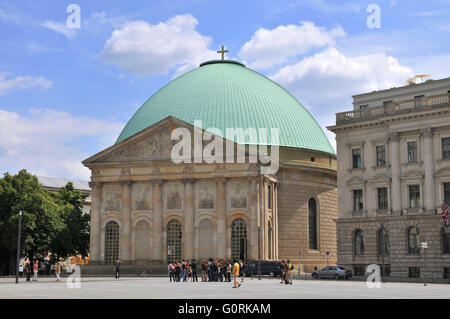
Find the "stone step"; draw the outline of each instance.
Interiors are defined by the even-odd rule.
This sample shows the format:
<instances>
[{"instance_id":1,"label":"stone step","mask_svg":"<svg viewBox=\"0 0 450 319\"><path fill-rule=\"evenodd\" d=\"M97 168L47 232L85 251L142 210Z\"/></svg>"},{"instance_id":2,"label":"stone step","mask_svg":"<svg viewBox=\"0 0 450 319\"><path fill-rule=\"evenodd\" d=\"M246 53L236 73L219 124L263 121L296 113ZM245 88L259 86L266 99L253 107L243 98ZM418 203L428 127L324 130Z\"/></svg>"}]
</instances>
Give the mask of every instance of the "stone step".
<instances>
[{"instance_id":1,"label":"stone step","mask_svg":"<svg viewBox=\"0 0 450 319\"><path fill-rule=\"evenodd\" d=\"M167 264L162 262L151 262L149 263L122 263L120 267L120 275L136 275L145 271L146 275L168 275ZM81 275L91 276L108 275L114 275L114 265L98 264L89 264L80 266L81 271Z\"/></svg>"}]
</instances>

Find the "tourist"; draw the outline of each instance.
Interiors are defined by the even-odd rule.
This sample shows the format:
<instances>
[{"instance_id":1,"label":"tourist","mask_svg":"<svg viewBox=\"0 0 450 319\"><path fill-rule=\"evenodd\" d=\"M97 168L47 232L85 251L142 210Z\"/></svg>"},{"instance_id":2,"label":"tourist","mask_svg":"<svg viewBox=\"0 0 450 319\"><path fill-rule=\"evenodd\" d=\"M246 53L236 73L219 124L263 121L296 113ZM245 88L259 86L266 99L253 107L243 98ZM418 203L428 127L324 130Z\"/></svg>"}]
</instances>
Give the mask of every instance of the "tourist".
<instances>
[{"instance_id":1,"label":"tourist","mask_svg":"<svg viewBox=\"0 0 450 319\"><path fill-rule=\"evenodd\" d=\"M182 261L181 265L183 276L183 281L186 281L186 279L188 275L188 268L185 260L183 258Z\"/></svg>"},{"instance_id":2,"label":"tourist","mask_svg":"<svg viewBox=\"0 0 450 319\"><path fill-rule=\"evenodd\" d=\"M238 282L238 280L240 269L238 261L235 258L233 268L233 274L234 284L233 288L238 288L242 285Z\"/></svg>"},{"instance_id":3,"label":"tourist","mask_svg":"<svg viewBox=\"0 0 450 319\"><path fill-rule=\"evenodd\" d=\"M287 260L287 279L286 284L291 284L292 286L292 280L294 267L293 264L290 263L290 260Z\"/></svg>"},{"instance_id":4,"label":"tourist","mask_svg":"<svg viewBox=\"0 0 450 319\"><path fill-rule=\"evenodd\" d=\"M61 267L60 263L58 262L56 265L55 269L56 281L58 282L60 281Z\"/></svg>"},{"instance_id":5,"label":"tourist","mask_svg":"<svg viewBox=\"0 0 450 319\"><path fill-rule=\"evenodd\" d=\"M29 282L30 282L31 272L32 274L32 268L31 264L29 260L27 260L25 268L26 274L26 281Z\"/></svg>"},{"instance_id":6,"label":"tourist","mask_svg":"<svg viewBox=\"0 0 450 319\"><path fill-rule=\"evenodd\" d=\"M214 261L213 264L213 280L216 282L218 282L218 271L219 265L218 267L218 262Z\"/></svg>"},{"instance_id":7,"label":"tourist","mask_svg":"<svg viewBox=\"0 0 450 319\"><path fill-rule=\"evenodd\" d=\"M175 269L176 281L179 282L180 282L181 267L180 262L179 264L177 260L175 263Z\"/></svg>"},{"instance_id":8,"label":"tourist","mask_svg":"<svg viewBox=\"0 0 450 319\"><path fill-rule=\"evenodd\" d=\"M227 281L230 282L231 282L231 265L227 260L226 263L226 273Z\"/></svg>"},{"instance_id":9,"label":"tourist","mask_svg":"<svg viewBox=\"0 0 450 319\"><path fill-rule=\"evenodd\" d=\"M22 263L21 265L20 263L19 268L19 276L21 279L23 272L24 268Z\"/></svg>"},{"instance_id":10,"label":"tourist","mask_svg":"<svg viewBox=\"0 0 450 319\"><path fill-rule=\"evenodd\" d=\"M120 265L121 263L119 259L118 259L115 264L114 266L115 274L115 278L118 279L119 279L120 275Z\"/></svg>"},{"instance_id":11,"label":"tourist","mask_svg":"<svg viewBox=\"0 0 450 319\"><path fill-rule=\"evenodd\" d=\"M245 267L245 265L243 261L241 259L239 263L240 265L240 271L241 283L244 282L245 272L244 273Z\"/></svg>"},{"instance_id":12,"label":"tourist","mask_svg":"<svg viewBox=\"0 0 450 319\"><path fill-rule=\"evenodd\" d=\"M209 282L213 281L213 275L212 277L213 267L213 262L212 258L210 258L207 266L208 280Z\"/></svg>"},{"instance_id":13,"label":"tourist","mask_svg":"<svg viewBox=\"0 0 450 319\"><path fill-rule=\"evenodd\" d=\"M204 261L203 259L202 264L202 282L206 282L207 280L207 273L208 265L205 259Z\"/></svg>"},{"instance_id":14,"label":"tourist","mask_svg":"<svg viewBox=\"0 0 450 319\"><path fill-rule=\"evenodd\" d=\"M36 260L33 267L34 274L33 279L33 281L38 281L38 275L39 265L37 260Z\"/></svg>"},{"instance_id":15,"label":"tourist","mask_svg":"<svg viewBox=\"0 0 450 319\"><path fill-rule=\"evenodd\" d=\"M280 283L284 283L286 280L286 273L285 269L286 267L285 262L286 261L282 260L280 266L280 281L281 279Z\"/></svg>"},{"instance_id":16,"label":"tourist","mask_svg":"<svg viewBox=\"0 0 450 319\"><path fill-rule=\"evenodd\" d=\"M174 271L175 269L174 265L170 262L169 261L168 270L169 276L170 278L170 282L172 282L172 279L175 283L175 273Z\"/></svg>"},{"instance_id":17,"label":"tourist","mask_svg":"<svg viewBox=\"0 0 450 319\"><path fill-rule=\"evenodd\" d=\"M192 274L192 281L198 282L197 273L197 265L195 260L194 258L191 264Z\"/></svg>"}]
</instances>

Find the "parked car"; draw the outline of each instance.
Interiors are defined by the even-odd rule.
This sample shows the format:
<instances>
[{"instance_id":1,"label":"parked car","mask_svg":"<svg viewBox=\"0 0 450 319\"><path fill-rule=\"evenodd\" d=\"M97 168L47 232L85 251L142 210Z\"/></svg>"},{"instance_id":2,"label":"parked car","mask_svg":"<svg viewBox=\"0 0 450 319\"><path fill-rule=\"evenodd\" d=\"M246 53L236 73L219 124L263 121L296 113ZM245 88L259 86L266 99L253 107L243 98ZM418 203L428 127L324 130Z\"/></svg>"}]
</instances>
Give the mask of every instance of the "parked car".
<instances>
[{"instance_id":1,"label":"parked car","mask_svg":"<svg viewBox=\"0 0 450 319\"><path fill-rule=\"evenodd\" d=\"M320 270L316 270L312 273L312 277L315 279L329 278L332 279L347 279L352 277L352 271L345 268L346 267L338 266L328 266Z\"/></svg>"},{"instance_id":2,"label":"parked car","mask_svg":"<svg viewBox=\"0 0 450 319\"><path fill-rule=\"evenodd\" d=\"M272 277L277 277L281 275L282 273L281 262L277 261L261 261L261 274L264 275L268 275ZM259 262L255 261L248 264L243 271L246 277L254 276L258 275L258 263Z\"/></svg>"}]
</instances>

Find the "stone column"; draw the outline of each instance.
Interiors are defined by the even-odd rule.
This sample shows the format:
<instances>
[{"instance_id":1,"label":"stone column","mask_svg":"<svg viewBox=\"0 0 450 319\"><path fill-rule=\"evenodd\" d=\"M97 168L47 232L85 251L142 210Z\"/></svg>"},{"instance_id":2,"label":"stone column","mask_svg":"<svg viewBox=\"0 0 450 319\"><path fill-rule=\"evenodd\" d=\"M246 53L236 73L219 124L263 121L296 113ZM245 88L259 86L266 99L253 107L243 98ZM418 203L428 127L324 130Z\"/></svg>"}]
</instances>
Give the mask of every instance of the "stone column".
<instances>
[{"instance_id":1,"label":"stone column","mask_svg":"<svg viewBox=\"0 0 450 319\"><path fill-rule=\"evenodd\" d=\"M184 213L185 217L184 228L184 255L186 259L193 259L194 239L194 198L193 191L194 179L183 179L184 187Z\"/></svg>"},{"instance_id":2,"label":"stone column","mask_svg":"<svg viewBox=\"0 0 450 319\"><path fill-rule=\"evenodd\" d=\"M101 249L101 219L102 193L102 183L94 182L90 182L91 192L91 204L90 219L91 217L90 226L90 254L91 262L102 262Z\"/></svg>"},{"instance_id":3,"label":"stone column","mask_svg":"<svg viewBox=\"0 0 450 319\"><path fill-rule=\"evenodd\" d=\"M274 260L278 260L278 189L279 185L278 183L274 183L273 202L273 207L275 214L273 214L273 230L272 234L273 240L273 248L274 253L273 256Z\"/></svg>"},{"instance_id":4,"label":"stone column","mask_svg":"<svg viewBox=\"0 0 450 319\"><path fill-rule=\"evenodd\" d=\"M123 261L130 261L131 244L131 182L125 181L126 182L121 182L122 186L122 197L121 214L122 228L120 232L120 249L119 253L120 257Z\"/></svg>"},{"instance_id":5,"label":"stone column","mask_svg":"<svg viewBox=\"0 0 450 319\"><path fill-rule=\"evenodd\" d=\"M399 140L399 136L398 132L394 132L390 134L390 151L391 163L392 185L391 190L392 208L393 213L399 213L402 209L401 195L400 170L400 161Z\"/></svg>"},{"instance_id":6,"label":"stone column","mask_svg":"<svg viewBox=\"0 0 450 319\"><path fill-rule=\"evenodd\" d=\"M220 178L216 180L216 187L217 191L216 196L216 210L217 214L216 218L217 230L217 245L216 254L217 258L225 258L227 254L226 225L226 178Z\"/></svg>"},{"instance_id":7,"label":"stone column","mask_svg":"<svg viewBox=\"0 0 450 319\"><path fill-rule=\"evenodd\" d=\"M257 204L258 206L258 200L257 187L258 177L250 177L249 197L250 201L249 205L250 217L250 228L249 235L250 241L249 258L255 260L258 258L257 251L257 237L258 229L257 231L258 222L257 215L258 209Z\"/></svg>"},{"instance_id":8,"label":"stone column","mask_svg":"<svg viewBox=\"0 0 450 319\"><path fill-rule=\"evenodd\" d=\"M435 207L436 199L434 179L434 171L433 132L431 128L426 128L422 130L423 138L423 146L425 177L424 193L423 195L425 210L426 212L430 212L437 207Z\"/></svg>"},{"instance_id":9,"label":"stone column","mask_svg":"<svg viewBox=\"0 0 450 319\"><path fill-rule=\"evenodd\" d=\"M152 254L153 260L162 261L163 259L162 234L163 229L162 228L163 213L162 206L162 180L153 180L153 188L152 192L153 196L152 209Z\"/></svg>"}]
</instances>

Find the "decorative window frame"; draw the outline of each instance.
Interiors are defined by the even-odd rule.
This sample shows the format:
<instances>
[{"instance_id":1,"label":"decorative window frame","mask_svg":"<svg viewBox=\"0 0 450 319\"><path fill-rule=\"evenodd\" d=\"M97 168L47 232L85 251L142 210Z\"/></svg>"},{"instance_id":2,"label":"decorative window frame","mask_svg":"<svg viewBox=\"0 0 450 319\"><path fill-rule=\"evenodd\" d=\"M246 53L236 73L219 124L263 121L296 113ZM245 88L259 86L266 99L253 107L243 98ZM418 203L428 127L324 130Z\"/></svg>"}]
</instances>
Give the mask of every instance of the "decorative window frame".
<instances>
[{"instance_id":1,"label":"decorative window frame","mask_svg":"<svg viewBox=\"0 0 450 319\"><path fill-rule=\"evenodd\" d=\"M400 159L403 166L416 165L421 165L423 164L422 157L422 137L421 139L422 134L420 133L416 133L414 134L406 135L401 137L400 154ZM417 142L417 160L414 162L408 162L408 143L410 142Z\"/></svg>"},{"instance_id":2,"label":"decorative window frame","mask_svg":"<svg viewBox=\"0 0 450 319\"><path fill-rule=\"evenodd\" d=\"M373 162L372 169L385 169L390 167L391 166L390 161L390 151L389 138L382 138L380 139L375 139L370 141L372 145L373 151L373 156L372 158ZM385 166L377 166L377 152L376 150L377 146L381 146L383 145L385 146L386 164Z\"/></svg>"},{"instance_id":3,"label":"decorative window frame","mask_svg":"<svg viewBox=\"0 0 450 319\"><path fill-rule=\"evenodd\" d=\"M424 210L424 175L419 171L415 170L411 170L403 174L401 178L402 199L403 214L422 214ZM410 198L409 197L409 187L414 185L419 185L420 197L420 207L416 208L410 208L409 205Z\"/></svg>"},{"instance_id":4,"label":"decorative window frame","mask_svg":"<svg viewBox=\"0 0 450 319\"><path fill-rule=\"evenodd\" d=\"M346 143L350 157L349 156L348 171L350 172L363 171L363 173L366 169L365 164L365 149L364 144L365 146L365 141L356 141L354 142ZM362 149L361 150L361 168L353 168L353 149L357 149L358 148Z\"/></svg>"}]
</instances>

